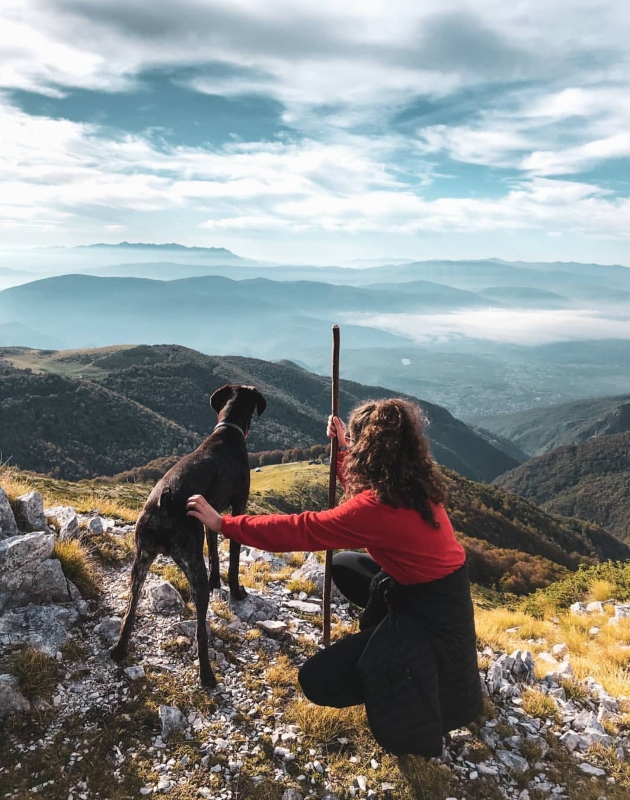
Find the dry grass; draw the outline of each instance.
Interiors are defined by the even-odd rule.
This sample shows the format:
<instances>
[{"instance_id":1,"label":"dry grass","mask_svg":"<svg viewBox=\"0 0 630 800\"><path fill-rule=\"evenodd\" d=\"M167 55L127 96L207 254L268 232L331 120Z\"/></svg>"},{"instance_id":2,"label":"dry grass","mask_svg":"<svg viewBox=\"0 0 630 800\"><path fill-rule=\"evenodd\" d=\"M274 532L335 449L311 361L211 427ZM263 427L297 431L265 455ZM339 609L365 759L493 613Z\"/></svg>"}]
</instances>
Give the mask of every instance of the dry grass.
<instances>
[{"instance_id":1,"label":"dry grass","mask_svg":"<svg viewBox=\"0 0 630 800\"><path fill-rule=\"evenodd\" d=\"M225 621L228 622L232 621L235 617L227 602L218 600L213 602L211 599L210 605L216 617Z\"/></svg>"},{"instance_id":2,"label":"dry grass","mask_svg":"<svg viewBox=\"0 0 630 800\"><path fill-rule=\"evenodd\" d=\"M133 533L122 535L116 535L106 532L102 534L90 534L90 540L91 550L94 557L102 563L110 565L119 565L131 560L135 553L135 537Z\"/></svg>"},{"instance_id":3,"label":"dry grass","mask_svg":"<svg viewBox=\"0 0 630 800\"><path fill-rule=\"evenodd\" d=\"M325 747L333 744L339 738L357 739L371 737L363 705L340 709L320 706L315 705L303 699L298 699L289 704L285 712L285 720L299 725L309 744Z\"/></svg>"},{"instance_id":4,"label":"dry grass","mask_svg":"<svg viewBox=\"0 0 630 800\"><path fill-rule=\"evenodd\" d=\"M291 566L296 569L302 566L306 560L306 553L298 551L284 554L285 561Z\"/></svg>"},{"instance_id":5,"label":"dry grass","mask_svg":"<svg viewBox=\"0 0 630 800\"><path fill-rule=\"evenodd\" d=\"M174 564L159 564L154 562L150 569L150 571L161 576L164 580L169 582L180 594L185 603L191 602L190 587L187 578L179 567Z\"/></svg>"},{"instance_id":6,"label":"dry grass","mask_svg":"<svg viewBox=\"0 0 630 800\"><path fill-rule=\"evenodd\" d=\"M359 627L358 620L353 620L349 623L338 621L332 620L330 636L331 642L335 642L346 637L347 636L359 632Z\"/></svg>"},{"instance_id":7,"label":"dry grass","mask_svg":"<svg viewBox=\"0 0 630 800\"><path fill-rule=\"evenodd\" d=\"M615 586L610 581L603 579L595 580L590 588L590 599L594 601L605 601L613 598L615 593Z\"/></svg>"},{"instance_id":8,"label":"dry grass","mask_svg":"<svg viewBox=\"0 0 630 800\"><path fill-rule=\"evenodd\" d=\"M18 497L33 490L30 483L15 469L4 464L0 466L0 485L5 492L12 507L14 507Z\"/></svg>"},{"instance_id":9,"label":"dry grass","mask_svg":"<svg viewBox=\"0 0 630 800\"><path fill-rule=\"evenodd\" d=\"M295 686L297 682L297 669L287 656L281 654L268 668L266 672L266 679L270 686L275 689L280 688L287 688Z\"/></svg>"},{"instance_id":10,"label":"dry grass","mask_svg":"<svg viewBox=\"0 0 630 800\"><path fill-rule=\"evenodd\" d=\"M504 609L477 609L475 619L480 644L490 644L494 649L509 652L518 649L530 649L535 657L543 651L549 652L554 644L566 643L569 649L568 654L577 682L591 676L600 683L614 696L630 696L630 650L624 649L630 641L630 620L621 620L615 625L608 624L609 612L579 616L553 610L549 617L534 619L523 612ZM536 676L542 677L553 668L552 664L539 660L536 664ZM593 636L588 631L593 627L599 627L599 633ZM509 633L508 629L517 629Z\"/></svg>"},{"instance_id":11,"label":"dry grass","mask_svg":"<svg viewBox=\"0 0 630 800\"><path fill-rule=\"evenodd\" d=\"M305 592L309 596L318 594L318 587L316 582L308 579L292 579L287 584L287 589L294 594L298 594L301 592Z\"/></svg>"},{"instance_id":12,"label":"dry grass","mask_svg":"<svg viewBox=\"0 0 630 800\"><path fill-rule=\"evenodd\" d=\"M10 502L14 503L19 496L30 491L37 491L42 495L45 507L62 504L72 506L78 513L90 513L96 511L102 515L131 524L135 522L150 490L149 486L138 484L112 484L96 480L90 480L73 482L55 479L29 472L23 472L4 463L0 468L0 485L5 491Z\"/></svg>"},{"instance_id":13,"label":"dry grass","mask_svg":"<svg viewBox=\"0 0 630 800\"><path fill-rule=\"evenodd\" d=\"M552 718L557 718L558 714L558 708L555 701L537 689L532 688L524 691L522 695L523 704L522 705L523 710L530 716L541 719Z\"/></svg>"},{"instance_id":14,"label":"dry grass","mask_svg":"<svg viewBox=\"0 0 630 800\"><path fill-rule=\"evenodd\" d=\"M270 565L265 561L256 561L248 565L241 565L239 580L244 587L253 589L261 592L270 580Z\"/></svg>"},{"instance_id":15,"label":"dry grass","mask_svg":"<svg viewBox=\"0 0 630 800\"><path fill-rule=\"evenodd\" d=\"M43 653L31 646L27 646L12 655L8 659L8 669L18 680L20 690L27 699L32 700L39 698L50 700L53 691L63 675L63 671L56 659Z\"/></svg>"},{"instance_id":16,"label":"dry grass","mask_svg":"<svg viewBox=\"0 0 630 800\"><path fill-rule=\"evenodd\" d=\"M99 596L102 589L101 577L90 550L81 539L62 540L56 540L53 551L53 557L60 561L65 577L74 583L83 597L87 599L94 599Z\"/></svg>"}]
</instances>

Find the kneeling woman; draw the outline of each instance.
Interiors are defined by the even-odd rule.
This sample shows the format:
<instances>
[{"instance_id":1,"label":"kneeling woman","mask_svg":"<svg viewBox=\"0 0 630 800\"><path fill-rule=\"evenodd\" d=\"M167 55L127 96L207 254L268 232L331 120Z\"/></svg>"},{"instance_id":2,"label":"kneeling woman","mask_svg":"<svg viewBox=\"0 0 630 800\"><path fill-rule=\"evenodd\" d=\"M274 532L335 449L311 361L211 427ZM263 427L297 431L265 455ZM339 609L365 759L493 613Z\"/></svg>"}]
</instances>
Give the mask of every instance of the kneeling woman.
<instances>
[{"instance_id":1,"label":"kneeling woman","mask_svg":"<svg viewBox=\"0 0 630 800\"><path fill-rule=\"evenodd\" d=\"M352 412L347 429L339 418L329 419L328 436L337 438L340 449L339 476L345 490L345 501L335 509L291 515L221 516L198 494L188 500L188 512L211 529L241 543L273 552L365 548L369 554L345 551L334 556L332 578L342 595L365 610L360 619L360 632L344 638L307 660L298 675L305 697L320 705L343 707L364 703L372 732L381 746L395 754L441 755L443 734L474 721L483 707L478 669L473 610L464 550L457 541L444 506L445 492L442 477L430 456L420 408L401 399L366 402Z\"/></svg>"}]
</instances>

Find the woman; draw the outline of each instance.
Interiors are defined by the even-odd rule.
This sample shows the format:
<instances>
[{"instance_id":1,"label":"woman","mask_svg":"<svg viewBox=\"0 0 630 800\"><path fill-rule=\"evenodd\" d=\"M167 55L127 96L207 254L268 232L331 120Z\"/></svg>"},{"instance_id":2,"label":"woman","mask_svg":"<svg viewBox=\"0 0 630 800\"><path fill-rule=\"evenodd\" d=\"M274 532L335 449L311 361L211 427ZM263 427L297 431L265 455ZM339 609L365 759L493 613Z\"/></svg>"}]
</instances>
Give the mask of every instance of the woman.
<instances>
[{"instance_id":1,"label":"woman","mask_svg":"<svg viewBox=\"0 0 630 800\"><path fill-rule=\"evenodd\" d=\"M328 436L337 438L340 454L338 475L345 489L345 501L335 509L291 515L221 516L198 494L188 500L188 512L211 529L241 543L274 552L364 548L370 553L342 552L334 556L332 576L337 587L351 602L365 608L360 620L360 630L314 655L302 666L298 678L306 697L316 704L343 707L364 703L374 737L384 748L396 754L441 755L443 733L472 722L482 709L473 611L464 550L457 541L444 506L445 491L441 474L429 454L420 408L401 399L366 402L351 413L348 430L339 418L329 418Z\"/></svg>"}]
</instances>

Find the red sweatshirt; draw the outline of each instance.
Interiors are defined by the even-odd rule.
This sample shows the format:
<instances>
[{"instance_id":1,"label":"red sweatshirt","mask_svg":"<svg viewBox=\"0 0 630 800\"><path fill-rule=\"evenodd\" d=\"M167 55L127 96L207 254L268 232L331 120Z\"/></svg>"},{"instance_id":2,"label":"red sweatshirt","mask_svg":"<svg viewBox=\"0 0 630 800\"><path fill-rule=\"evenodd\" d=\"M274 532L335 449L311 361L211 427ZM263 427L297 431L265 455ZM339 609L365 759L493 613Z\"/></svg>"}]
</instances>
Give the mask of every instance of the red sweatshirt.
<instances>
[{"instance_id":1,"label":"red sweatshirt","mask_svg":"<svg viewBox=\"0 0 630 800\"><path fill-rule=\"evenodd\" d=\"M434 505L433 510L440 527L435 528L424 520L415 509L399 508L379 502L371 490L366 490L331 510L288 515L223 516L221 526L222 534L243 544L273 552L306 551L365 548L380 567L401 584L410 584L430 581L446 576L462 566L465 560L465 552L456 539L446 511L442 505Z\"/></svg>"}]
</instances>

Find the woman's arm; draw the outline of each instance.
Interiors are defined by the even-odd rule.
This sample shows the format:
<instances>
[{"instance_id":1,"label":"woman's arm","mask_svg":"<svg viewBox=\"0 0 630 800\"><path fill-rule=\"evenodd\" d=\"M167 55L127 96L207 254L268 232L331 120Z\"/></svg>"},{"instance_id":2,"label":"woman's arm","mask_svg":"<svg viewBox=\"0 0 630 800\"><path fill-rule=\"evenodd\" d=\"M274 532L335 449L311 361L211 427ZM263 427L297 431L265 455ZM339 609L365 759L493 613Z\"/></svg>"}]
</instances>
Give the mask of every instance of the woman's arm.
<instances>
[{"instance_id":1,"label":"woman's arm","mask_svg":"<svg viewBox=\"0 0 630 800\"><path fill-rule=\"evenodd\" d=\"M200 496L192 496L188 502L188 514L197 518L210 528L243 544L274 552L306 551L368 547L379 541L380 531L374 524L375 508L378 504L370 493L362 493L336 508L319 512L306 512L291 515L221 516Z\"/></svg>"}]
</instances>

